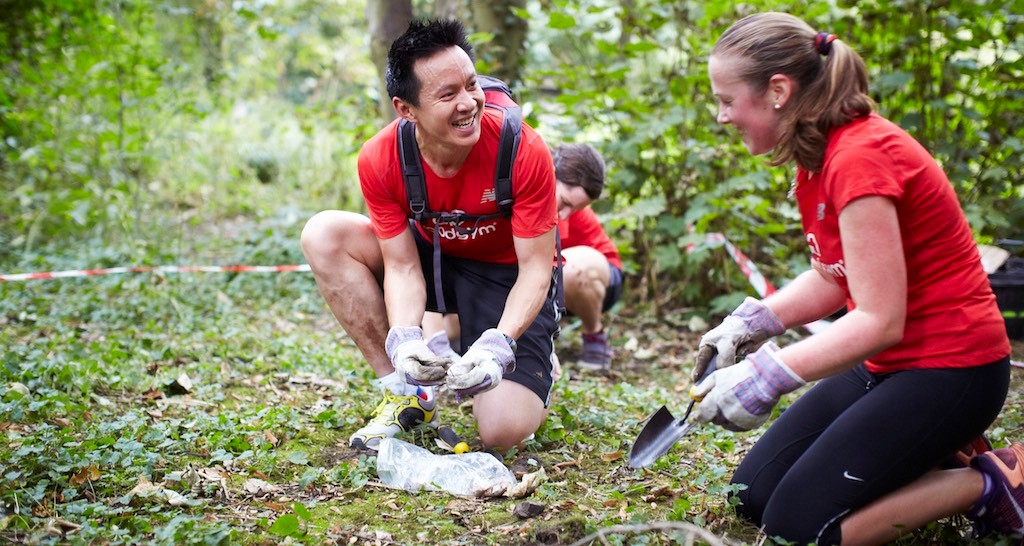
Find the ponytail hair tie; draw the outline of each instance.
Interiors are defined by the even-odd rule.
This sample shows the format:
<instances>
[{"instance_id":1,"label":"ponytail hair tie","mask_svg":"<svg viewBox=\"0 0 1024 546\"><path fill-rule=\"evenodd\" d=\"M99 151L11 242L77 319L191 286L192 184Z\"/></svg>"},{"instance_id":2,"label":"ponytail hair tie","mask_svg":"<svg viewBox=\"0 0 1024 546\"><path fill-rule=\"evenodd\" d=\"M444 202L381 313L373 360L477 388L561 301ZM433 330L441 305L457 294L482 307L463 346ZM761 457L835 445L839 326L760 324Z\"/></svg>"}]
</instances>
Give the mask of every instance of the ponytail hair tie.
<instances>
[{"instance_id":1,"label":"ponytail hair tie","mask_svg":"<svg viewBox=\"0 0 1024 546\"><path fill-rule=\"evenodd\" d=\"M815 43L815 47L820 55L827 56L831 53L832 48L831 44L836 39L835 35L824 32L820 32L816 34Z\"/></svg>"}]
</instances>

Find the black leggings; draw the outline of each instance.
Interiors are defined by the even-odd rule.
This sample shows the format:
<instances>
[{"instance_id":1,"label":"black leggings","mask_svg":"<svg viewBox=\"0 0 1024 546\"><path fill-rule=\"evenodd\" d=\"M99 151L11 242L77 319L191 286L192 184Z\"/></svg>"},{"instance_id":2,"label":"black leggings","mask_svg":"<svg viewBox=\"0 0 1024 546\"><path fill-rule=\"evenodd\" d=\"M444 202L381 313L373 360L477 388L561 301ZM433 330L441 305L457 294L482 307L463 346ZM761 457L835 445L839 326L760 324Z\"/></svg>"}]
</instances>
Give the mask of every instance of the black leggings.
<instances>
[{"instance_id":1,"label":"black leggings","mask_svg":"<svg viewBox=\"0 0 1024 546\"><path fill-rule=\"evenodd\" d=\"M736 510L764 530L767 536L797 543L840 544L842 517L919 478L987 429L1000 412L1009 386L1009 358L993 363L975 368L911 370L882 375L870 374L863 365L819 382L784 411L757 442L739 466L731 482L748 486L736 494L742 503Z\"/></svg>"}]
</instances>

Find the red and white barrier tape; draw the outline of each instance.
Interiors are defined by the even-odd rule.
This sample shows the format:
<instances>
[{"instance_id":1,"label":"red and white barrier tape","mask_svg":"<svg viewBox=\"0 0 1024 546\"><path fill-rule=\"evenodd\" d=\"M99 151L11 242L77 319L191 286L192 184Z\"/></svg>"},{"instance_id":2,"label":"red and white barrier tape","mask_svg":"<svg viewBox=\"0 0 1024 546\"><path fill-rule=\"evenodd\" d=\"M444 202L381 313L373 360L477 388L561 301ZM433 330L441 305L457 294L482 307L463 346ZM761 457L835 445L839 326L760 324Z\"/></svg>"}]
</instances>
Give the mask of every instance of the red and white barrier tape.
<instances>
[{"instance_id":1,"label":"red and white barrier tape","mask_svg":"<svg viewBox=\"0 0 1024 546\"><path fill-rule=\"evenodd\" d=\"M0 282L20 281L132 273L250 272L306 272L311 271L309 264L299 265L257 266L236 265L232 266L160 266L118 267L103 269L72 270L16 274L0 274ZM722 244L762 299L777 290L760 272L755 263L734 245L721 233L706 233L705 242L712 245ZM832 323L821 319L803 326L813 334L821 332ZM1010 361L1015 366L1024 367L1024 362ZM695 244L689 244L686 249L688 253L695 248Z\"/></svg>"},{"instance_id":2,"label":"red and white barrier tape","mask_svg":"<svg viewBox=\"0 0 1024 546\"><path fill-rule=\"evenodd\" d=\"M776 288L761 274L755 263L720 233L708 233L705 238L705 243L713 245L722 244L733 259L759 296L763 298L775 292ZM813 334L821 332L831 324L828 320L818 320L803 326ZM695 245L691 244L687 248L687 252L692 251Z\"/></svg>"},{"instance_id":3,"label":"red and white barrier tape","mask_svg":"<svg viewBox=\"0 0 1024 546\"><path fill-rule=\"evenodd\" d=\"M118 267L103 269L70 270L19 274L0 274L0 282L35 280L92 276L113 274L136 273L177 273L210 272L297 272L311 271L308 264L300 265L258 266L235 265L231 266L158 266Z\"/></svg>"},{"instance_id":4,"label":"red and white barrier tape","mask_svg":"<svg viewBox=\"0 0 1024 546\"><path fill-rule=\"evenodd\" d=\"M711 244L723 244L730 255L751 284L755 291L763 298L775 292L776 288L762 275L755 264L741 251L720 233L710 233L706 235L705 242Z\"/></svg>"}]
</instances>

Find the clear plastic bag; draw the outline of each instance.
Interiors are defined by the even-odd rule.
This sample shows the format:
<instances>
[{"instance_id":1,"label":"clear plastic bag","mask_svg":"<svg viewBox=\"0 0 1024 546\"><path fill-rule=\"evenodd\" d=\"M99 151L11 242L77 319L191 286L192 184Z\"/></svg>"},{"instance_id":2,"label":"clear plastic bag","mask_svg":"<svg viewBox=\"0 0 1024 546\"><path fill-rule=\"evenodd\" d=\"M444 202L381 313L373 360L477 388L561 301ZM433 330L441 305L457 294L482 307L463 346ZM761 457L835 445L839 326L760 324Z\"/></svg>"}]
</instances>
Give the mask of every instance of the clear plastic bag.
<instances>
[{"instance_id":1,"label":"clear plastic bag","mask_svg":"<svg viewBox=\"0 0 1024 546\"><path fill-rule=\"evenodd\" d=\"M509 487L518 483L512 471L492 455L479 452L445 455L434 454L423 448L394 438L383 438L379 446L377 460L377 472L383 484L415 492L422 489L434 491L445 491L458 496L469 497L502 496Z\"/></svg>"}]
</instances>

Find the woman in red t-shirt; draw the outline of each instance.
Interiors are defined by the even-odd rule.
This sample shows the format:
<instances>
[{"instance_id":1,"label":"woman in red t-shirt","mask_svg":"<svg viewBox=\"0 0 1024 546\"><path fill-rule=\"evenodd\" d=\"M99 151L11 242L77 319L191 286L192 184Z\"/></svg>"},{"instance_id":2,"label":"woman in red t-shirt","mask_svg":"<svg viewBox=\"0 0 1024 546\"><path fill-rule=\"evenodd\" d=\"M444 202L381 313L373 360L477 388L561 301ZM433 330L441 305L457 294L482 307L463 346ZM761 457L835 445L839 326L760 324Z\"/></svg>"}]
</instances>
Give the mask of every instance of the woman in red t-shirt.
<instances>
[{"instance_id":1,"label":"woman in red t-shirt","mask_svg":"<svg viewBox=\"0 0 1024 546\"><path fill-rule=\"evenodd\" d=\"M721 35L708 60L712 89L719 102L718 122L737 128L747 149L756 155L772 152L772 165L795 163L797 172L794 190L810 252L811 269L762 302L751 298L702 338L693 376L699 377L717 352L719 369L693 388L692 395L700 400L696 421L717 423L733 430L749 430L766 422L780 396L813 381L822 380L790 406L753 446L734 475L740 512L771 536L799 543L883 544L942 517L966 512L979 532L1024 532L1024 445L991 451L982 434L1000 412L1008 387L1010 350L1005 328L967 223L950 183L933 158L903 130L873 113L863 59L834 35L816 32L803 21L782 13L763 13L744 18ZM788 329L828 316L845 306L849 311L823 332L780 349L772 342L756 345Z\"/></svg>"}]
</instances>

